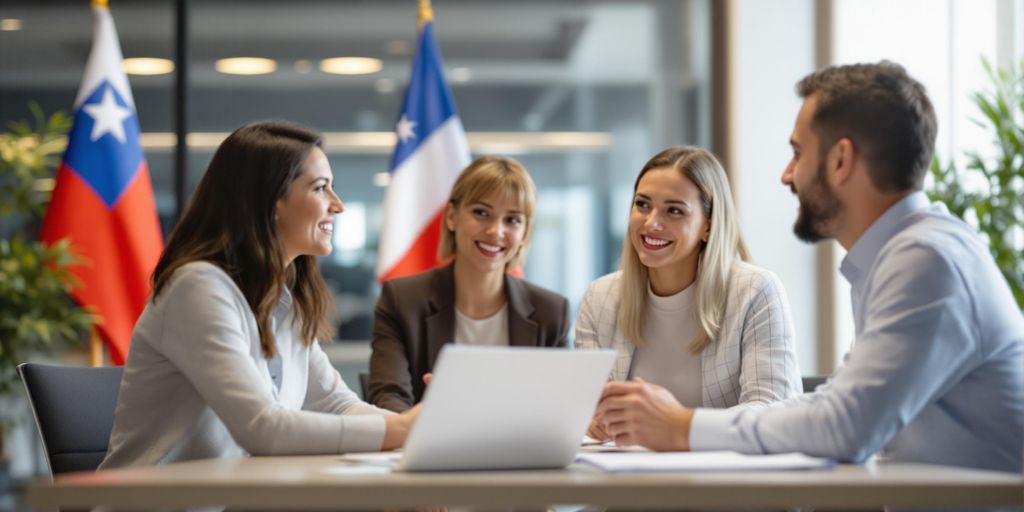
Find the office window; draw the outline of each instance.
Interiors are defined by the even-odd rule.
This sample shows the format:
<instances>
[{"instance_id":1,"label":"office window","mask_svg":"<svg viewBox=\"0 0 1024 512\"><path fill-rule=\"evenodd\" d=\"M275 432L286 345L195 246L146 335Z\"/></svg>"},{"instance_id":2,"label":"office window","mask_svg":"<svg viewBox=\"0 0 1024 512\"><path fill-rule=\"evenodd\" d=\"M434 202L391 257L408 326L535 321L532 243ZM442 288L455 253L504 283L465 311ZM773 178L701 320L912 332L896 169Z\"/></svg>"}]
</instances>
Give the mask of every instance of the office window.
<instances>
[{"instance_id":1,"label":"office window","mask_svg":"<svg viewBox=\"0 0 1024 512\"><path fill-rule=\"evenodd\" d=\"M535 236L525 271L527 279L567 295L575 306L592 279L615 268L635 174L649 156L667 144L708 143L708 7L705 2L641 2L539 1L517 2L437 1L434 6L436 32L462 122L469 134L473 156L494 153L520 158L537 183L539 192ZM416 41L415 6L406 1L250 3L221 1L194 3L191 70L194 77L189 131L223 133L253 119L283 118L309 124L328 133L328 154L337 179L335 189L350 208L339 220L336 251L321 263L338 301L339 339L368 340L377 288L373 275L384 188L380 175L387 171L391 149L389 140L410 71L409 57ZM256 56L275 59L278 69L269 75L231 76L214 71L217 58ZM366 57L380 60L381 70L365 75L338 75L321 72L320 60L335 57ZM193 150L189 181L198 180L212 148ZM222 31L220 20L231 16L231 28Z\"/></svg>"},{"instance_id":2,"label":"office window","mask_svg":"<svg viewBox=\"0 0 1024 512\"><path fill-rule=\"evenodd\" d=\"M970 150L989 155L993 150L990 133L975 122L981 118L971 98L972 93L990 89L989 81L982 66L982 59L987 59L989 63L1005 67L1024 58L1024 0L906 0L899 2L876 0L836 0L833 12L833 37L834 61L838 64L891 60L901 64L924 85L933 103L938 123L936 154L944 163L954 157L962 169L965 162L964 152ZM850 315L840 314L837 318L837 358L841 358L855 334ZM837 274L836 311L849 311L849 285ZM846 253L836 245L840 258Z\"/></svg>"},{"instance_id":3,"label":"office window","mask_svg":"<svg viewBox=\"0 0 1024 512\"><path fill-rule=\"evenodd\" d=\"M440 0L434 2L436 31L459 112L470 139L473 155L505 154L522 160L538 185L536 232L524 274L529 280L568 296L574 310L591 280L616 268L636 173L649 157L667 145L710 143L710 4L705 0L596 1L578 0L508 2L504 1ZM188 192L196 186L219 141L236 127L254 120L281 119L307 124L327 133L327 151L336 179L335 189L349 208L338 220L334 253L322 260L323 271L338 300L338 339L367 340L378 287L373 275L386 172L390 158L393 127L410 71L409 59L416 39L416 4L407 0L359 1L304 0L287 2L214 0L188 3ZM20 32L0 32L0 122L26 118L28 101L38 101L46 111L70 110L85 65L92 29L91 13L85 1L17 1L6 2L3 16L23 19ZM173 74L130 76L163 229L168 235L178 208L173 191ZM174 51L174 5L172 1L111 2L125 57L172 58ZM364 57L379 60L380 70L360 75L332 74L321 70L321 60L335 57ZM229 74L217 69L218 60L239 57L270 59L271 69L263 74Z\"/></svg>"}]
</instances>

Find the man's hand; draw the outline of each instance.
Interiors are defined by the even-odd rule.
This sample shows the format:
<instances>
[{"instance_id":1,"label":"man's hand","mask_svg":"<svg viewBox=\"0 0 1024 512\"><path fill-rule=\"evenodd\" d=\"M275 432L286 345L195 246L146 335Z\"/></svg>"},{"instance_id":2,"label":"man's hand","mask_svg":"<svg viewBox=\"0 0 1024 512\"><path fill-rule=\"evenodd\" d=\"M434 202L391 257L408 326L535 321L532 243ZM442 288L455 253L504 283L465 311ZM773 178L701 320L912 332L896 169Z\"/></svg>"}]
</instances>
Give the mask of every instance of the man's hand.
<instances>
[{"instance_id":1,"label":"man's hand","mask_svg":"<svg viewBox=\"0 0 1024 512\"><path fill-rule=\"evenodd\" d=\"M668 390L660 386L636 379L626 382L611 382L606 384L595 417L600 418L603 424L603 429L619 446L638 445L657 451L680 451L689 449L689 432L694 410L683 407Z\"/></svg>"}]
</instances>

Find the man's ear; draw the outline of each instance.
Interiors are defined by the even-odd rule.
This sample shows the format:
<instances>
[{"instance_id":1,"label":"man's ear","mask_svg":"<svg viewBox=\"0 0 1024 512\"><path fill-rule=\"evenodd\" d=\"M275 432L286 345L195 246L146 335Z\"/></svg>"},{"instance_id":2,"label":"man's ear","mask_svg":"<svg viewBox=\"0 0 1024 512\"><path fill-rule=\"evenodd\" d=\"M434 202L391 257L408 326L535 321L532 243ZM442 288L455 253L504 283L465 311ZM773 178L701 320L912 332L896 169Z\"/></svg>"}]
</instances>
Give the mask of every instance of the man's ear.
<instances>
[{"instance_id":1,"label":"man's ear","mask_svg":"<svg viewBox=\"0 0 1024 512\"><path fill-rule=\"evenodd\" d=\"M852 140L843 136L833 146L828 155L828 164L829 174L834 185L843 185L853 176L853 172L857 156L856 149Z\"/></svg>"}]
</instances>

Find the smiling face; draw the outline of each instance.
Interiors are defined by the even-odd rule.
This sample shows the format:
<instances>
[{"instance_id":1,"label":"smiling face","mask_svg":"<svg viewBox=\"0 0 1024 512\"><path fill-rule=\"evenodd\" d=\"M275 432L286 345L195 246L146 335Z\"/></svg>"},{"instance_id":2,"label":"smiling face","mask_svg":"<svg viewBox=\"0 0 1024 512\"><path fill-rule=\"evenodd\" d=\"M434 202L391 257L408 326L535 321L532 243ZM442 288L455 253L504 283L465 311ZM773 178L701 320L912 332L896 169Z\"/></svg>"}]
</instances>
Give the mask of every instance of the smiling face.
<instances>
[{"instance_id":1,"label":"smiling face","mask_svg":"<svg viewBox=\"0 0 1024 512\"><path fill-rule=\"evenodd\" d=\"M314 148L303 163L301 174L292 182L284 196L277 201L276 210L277 231L288 262L301 255L324 256L330 254L332 249L334 217L344 211L344 205L332 189L333 175L326 156L320 148Z\"/></svg>"},{"instance_id":2,"label":"smiling face","mask_svg":"<svg viewBox=\"0 0 1024 512\"><path fill-rule=\"evenodd\" d=\"M659 167L646 172L638 182L629 221L629 234L632 245L641 263L649 269L653 282L658 272L675 274L679 272L695 273L702 243L709 235L710 223L704 212L699 188L679 170L669 167Z\"/></svg>"},{"instance_id":3,"label":"smiling face","mask_svg":"<svg viewBox=\"0 0 1024 512\"><path fill-rule=\"evenodd\" d=\"M454 233L456 260L483 272L504 271L508 262L512 260L521 249L527 230L527 217L523 207L513 194L503 194L499 192L493 192L482 197L476 201L457 206L449 204L446 213L446 227Z\"/></svg>"}]
</instances>

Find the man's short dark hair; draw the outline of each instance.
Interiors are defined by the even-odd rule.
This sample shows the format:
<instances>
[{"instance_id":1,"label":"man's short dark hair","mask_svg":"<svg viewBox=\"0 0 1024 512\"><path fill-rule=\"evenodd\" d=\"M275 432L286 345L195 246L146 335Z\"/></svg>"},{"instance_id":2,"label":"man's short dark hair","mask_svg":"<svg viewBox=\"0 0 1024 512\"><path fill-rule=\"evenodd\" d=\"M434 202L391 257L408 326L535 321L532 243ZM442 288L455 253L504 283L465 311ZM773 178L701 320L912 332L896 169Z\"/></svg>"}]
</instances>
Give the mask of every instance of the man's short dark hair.
<instances>
[{"instance_id":1,"label":"man's short dark hair","mask_svg":"<svg viewBox=\"0 0 1024 512\"><path fill-rule=\"evenodd\" d=\"M803 98L815 96L818 102L810 127L820 138L822 155L840 138L850 138L869 164L869 176L875 187L884 192L898 192L921 188L933 154L937 128L935 113L922 85L907 74L903 66L887 61L882 61L876 64L860 64L829 67L808 75L797 84L797 92Z\"/></svg>"}]
</instances>

